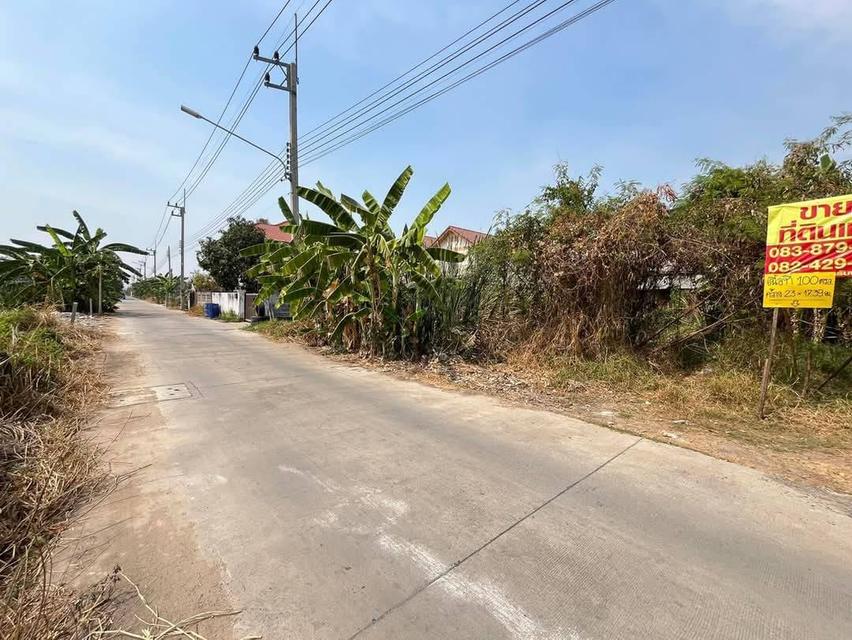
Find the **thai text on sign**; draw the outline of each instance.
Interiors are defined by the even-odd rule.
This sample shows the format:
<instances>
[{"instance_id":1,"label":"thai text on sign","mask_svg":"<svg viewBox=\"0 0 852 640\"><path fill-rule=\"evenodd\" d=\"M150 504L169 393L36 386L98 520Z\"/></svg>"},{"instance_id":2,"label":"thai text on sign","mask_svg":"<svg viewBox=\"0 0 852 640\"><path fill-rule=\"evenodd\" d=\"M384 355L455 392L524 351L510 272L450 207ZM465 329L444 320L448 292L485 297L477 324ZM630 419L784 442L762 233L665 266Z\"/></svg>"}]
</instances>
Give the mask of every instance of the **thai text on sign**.
<instances>
[{"instance_id":1,"label":"thai text on sign","mask_svg":"<svg viewBox=\"0 0 852 640\"><path fill-rule=\"evenodd\" d=\"M783 308L828 308L832 307L836 278L836 274L831 272L809 272L778 275L766 275L764 280L763 307L770 308L776 307Z\"/></svg>"},{"instance_id":2,"label":"thai text on sign","mask_svg":"<svg viewBox=\"0 0 852 640\"><path fill-rule=\"evenodd\" d=\"M852 194L844 196L773 206L769 208L765 268L765 274L778 274L820 272L831 272L839 276L852 276Z\"/></svg>"}]
</instances>

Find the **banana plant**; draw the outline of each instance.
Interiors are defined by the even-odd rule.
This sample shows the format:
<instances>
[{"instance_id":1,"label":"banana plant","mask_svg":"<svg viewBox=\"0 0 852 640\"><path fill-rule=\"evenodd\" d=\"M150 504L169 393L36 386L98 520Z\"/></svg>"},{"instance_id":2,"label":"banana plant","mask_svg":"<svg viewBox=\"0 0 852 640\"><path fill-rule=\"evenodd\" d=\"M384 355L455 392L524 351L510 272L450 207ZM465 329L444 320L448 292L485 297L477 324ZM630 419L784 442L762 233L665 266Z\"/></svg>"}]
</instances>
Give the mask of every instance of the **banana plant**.
<instances>
[{"instance_id":1,"label":"banana plant","mask_svg":"<svg viewBox=\"0 0 852 640\"><path fill-rule=\"evenodd\" d=\"M390 225L390 220L414 172L409 165L396 179L381 202L365 190L360 201L344 194L338 198L320 182L315 188L299 187L298 195L321 210L331 221L323 222L306 218L297 225L283 198L278 203L287 221L281 228L294 236L291 245L269 242L246 249L243 255L261 255L261 260L250 275L257 276L262 285L261 296L277 295L279 303L289 302L294 318L320 318L333 342L345 335L350 346L357 346L365 336L373 355L405 354L414 335L423 304L441 302L435 287L442 276L439 261L458 262L465 258L462 254L439 248L424 248L423 241L427 226L451 193L447 183L425 204L410 225L397 235Z\"/></svg>"},{"instance_id":2,"label":"banana plant","mask_svg":"<svg viewBox=\"0 0 852 640\"><path fill-rule=\"evenodd\" d=\"M77 228L74 233L47 225L36 227L50 237L51 243L46 245L11 238L9 245L0 245L0 288L15 289L20 301L41 301L58 302L66 306L75 301L87 303L89 299L96 299L104 292L107 296L107 306L111 307L119 299L122 286L129 280L131 274L142 275L119 258L118 251L146 255L144 250L122 243L100 244L107 235L101 228L92 233L80 214L74 211Z\"/></svg>"}]
</instances>

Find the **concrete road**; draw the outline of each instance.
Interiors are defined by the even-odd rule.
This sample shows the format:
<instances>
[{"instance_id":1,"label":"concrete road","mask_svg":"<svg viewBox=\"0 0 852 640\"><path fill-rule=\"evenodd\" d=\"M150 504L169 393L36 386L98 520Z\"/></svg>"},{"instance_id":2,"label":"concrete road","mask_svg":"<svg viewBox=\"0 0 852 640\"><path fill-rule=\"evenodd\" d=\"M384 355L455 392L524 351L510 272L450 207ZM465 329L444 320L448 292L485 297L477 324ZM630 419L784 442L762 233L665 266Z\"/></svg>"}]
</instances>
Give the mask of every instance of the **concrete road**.
<instances>
[{"instance_id":1,"label":"concrete road","mask_svg":"<svg viewBox=\"0 0 852 640\"><path fill-rule=\"evenodd\" d=\"M153 469L174 513L156 517L191 529L192 545L211 563L230 604L243 610L236 631L260 633L268 639L588 639L627 638L852 639L852 520L842 503L794 490L749 469L543 411L502 406L499 399L449 392L332 362L297 347L271 343L236 326L191 317L143 302L127 301L113 322L120 339L110 348L109 361L123 366L112 411L155 411L162 417L158 427L135 427L131 449L141 456L145 443L157 443Z\"/></svg>"}]
</instances>

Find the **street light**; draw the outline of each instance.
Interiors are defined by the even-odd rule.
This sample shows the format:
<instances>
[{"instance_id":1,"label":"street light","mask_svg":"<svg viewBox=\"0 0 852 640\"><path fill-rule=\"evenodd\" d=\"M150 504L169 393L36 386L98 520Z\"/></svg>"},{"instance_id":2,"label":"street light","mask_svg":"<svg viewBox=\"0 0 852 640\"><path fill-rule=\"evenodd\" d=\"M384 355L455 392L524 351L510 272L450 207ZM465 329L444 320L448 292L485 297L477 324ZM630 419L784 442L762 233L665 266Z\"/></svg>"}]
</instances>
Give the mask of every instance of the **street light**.
<instances>
[{"instance_id":1,"label":"street light","mask_svg":"<svg viewBox=\"0 0 852 640\"><path fill-rule=\"evenodd\" d=\"M282 182L289 174L289 169L283 160L277 155L241 136L233 131L228 129L209 119L187 106L181 104L180 110L193 118L200 119L248 144L249 145L274 158L281 164L285 171L285 176L281 177Z\"/></svg>"}]
</instances>

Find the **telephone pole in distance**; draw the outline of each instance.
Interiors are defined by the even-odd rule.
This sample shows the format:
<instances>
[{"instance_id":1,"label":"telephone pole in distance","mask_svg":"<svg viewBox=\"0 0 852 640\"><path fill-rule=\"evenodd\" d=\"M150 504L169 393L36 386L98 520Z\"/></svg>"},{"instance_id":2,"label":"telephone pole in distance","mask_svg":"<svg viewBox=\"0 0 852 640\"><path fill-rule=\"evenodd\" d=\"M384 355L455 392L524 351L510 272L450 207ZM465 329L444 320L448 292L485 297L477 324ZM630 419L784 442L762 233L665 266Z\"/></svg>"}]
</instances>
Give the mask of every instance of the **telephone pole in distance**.
<instances>
[{"instance_id":1,"label":"telephone pole in distance","mask_svg":"<svg viewBox=\"0 0 852 640\"><path fill-rule=\"evenodd\" d=\"M183 199L180 205L177 204L167 203L168 207L174 210L169 214L180 218L181 222L180 251L180 284L179 288L180 294L180 309L185 309L185 286L184 282L185 272L185 214L186 192L184 188Z\"/></svg>"},{"instance_id":2,"label":"telephone pole in distance","mask_svg":"<svg viewBox=\"0 0 852 640\"><path fill-rule=\"evenodd\" d=\"M153 276L156 277L157 263L157 250L156 246L148 249L149 254L153 254Z\"/></svg>"}]
</instances>

